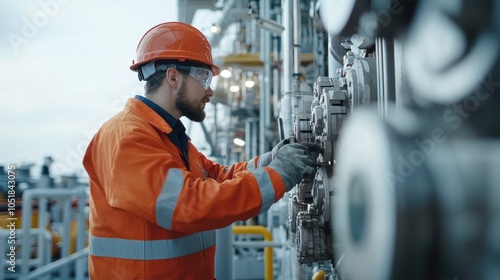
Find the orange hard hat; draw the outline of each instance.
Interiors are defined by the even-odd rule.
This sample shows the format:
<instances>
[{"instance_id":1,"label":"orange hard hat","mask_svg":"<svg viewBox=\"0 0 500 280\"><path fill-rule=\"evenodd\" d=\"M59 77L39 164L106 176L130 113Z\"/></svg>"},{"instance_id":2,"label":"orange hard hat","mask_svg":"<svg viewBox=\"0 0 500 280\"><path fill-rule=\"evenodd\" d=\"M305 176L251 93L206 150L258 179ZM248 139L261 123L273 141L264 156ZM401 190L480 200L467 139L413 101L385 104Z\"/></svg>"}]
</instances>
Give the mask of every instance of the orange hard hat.
<instances>
[{"instance_id":1,"label":"orange hard hat","mask_svg":"<svg viewBox=\"0 0 500 280\"><path fill-rule=\"evenodd\" d=\"M211 67L214 76L220 73L220 69L213 64L210 44L204 35L196 28L188 24L180 22L166 22L155 26L146 32L139 42L136 52L136 59L132 61L131 70L136 71L143 65L149 62L157 60L178 60L181 62L192 62L201 63Z\"/></svg>"}]
</instances>

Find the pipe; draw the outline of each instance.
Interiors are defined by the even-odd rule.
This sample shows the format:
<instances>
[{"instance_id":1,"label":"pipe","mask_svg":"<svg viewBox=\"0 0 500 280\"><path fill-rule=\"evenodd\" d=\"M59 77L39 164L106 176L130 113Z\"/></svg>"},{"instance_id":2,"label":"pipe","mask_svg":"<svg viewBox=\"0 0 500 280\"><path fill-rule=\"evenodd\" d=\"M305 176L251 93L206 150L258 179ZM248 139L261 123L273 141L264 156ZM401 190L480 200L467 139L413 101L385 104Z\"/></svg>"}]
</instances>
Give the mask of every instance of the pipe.
<instances>
[{"instance_id":1,"label":"pipe","mask_svg":"<svg viewBox=\"0 0 500 280\"><path fill-rule=\"evenodd\" d=\"M217 126L218 124L218 117L217 119L218 112L217 107L217 103L214 103L214 115L212 131L213 143L215 143L213 147L211 147L213 150L211 152L212 155L220 155L219 150L217 143L219 143L218 138Z\"/></svg>"},{"instance_id":2,"label":"pipe","mask_svg":"<svg viewBox=\"0 0 500 280\"><path fill-rule=\"evenodd\" d=\"M234 242L233 243L233 247L242 248L257 248L276 247L282 247L287 245L287 244L279 242L258 241L236 241Z\"/></svg>"},{"instance_id":3,"label":"pipe","mask_svg":"<svg viewBox=\"0 0 500 280\"><path fill-rule=\"evenodd\" d=\"M271 34L268 32L261 29L260 32L260 60L264 62L262 73L259 75L261 88L259 103L259 145L258 154L263 154L269 150L266 134L270 127L271 119L270 113L271 111L270 107L271 101L271 85L270 81L271 71L271 63L270 59L271 55ZM270 18L270 1L266 0L261 0L260 5L259 14L260 18Z\"/></svg>"},{"instance_id":4,"label":"pipe","mask_svg":"<svg viewBox=\"0 0 500 280\"><path fill-rule=\"evenodd\" d=\"M216 230L216 243L215 270L215 277L222 280L227 279L234 279L233 257L232 238L231 226L227 226Z\"/></svg>"},{"instance_id":5,"label":"pipe","mask_svg":"<svg viewBox=\"0 0 500 280\"><path fill-rule=\"evenodd\" d=\"M283 72L281 84L282 92L280 99L280 110L279 114L280 120L280 139L289 138L293 133L293 124L291 112L292 112L291 96L293 79L292 60L293 60L292 53L293 38L292 33L293 29L292 6L292 0L282 0L282 14L283 24L285 28L284 32L282 34L282 47L283 61L282 66Z\"/></svg>"},{"instance_id":6,"label":"pipe","mask_svg":"<svg viewBox=\"0 0 500 280\"><path fill-rule=\"evenodd\" d=\"M300 87L300 79L301 73L300 75L301 57L300 59L301 51L301 11L300 4L299 0L293 0L293 74L294 78L292 87L293 91L299 91Z\"/></svg>"},{"instance_id":7,"label":"pipe","mask_svg":"<svg viewBox=\"0 0 500 280\"><path fill-rule=\"evenodd\" d=\"M272 67L272 76L273 80L272 82L273 102L273 106L272 110L274 118L279 118L279 110L280 106L279 105L281 94L281 80L280 75L281 75L280 71L278 67ZM273 36L272 43L272 59L277 62L280 60L279 39L277 36ZM278 22L281 22L281 14L277 14Z\"/></svg>"},{"instance_id":8,"label":"pipe","mask_svg":"<svg viewBox=\"0 0 500 280\"><path fill-rule=\"evenodd\" d=\"M328 77L334 78L339 78L339 74L337 73L337 69L343 67L343 65L341 64L335 59L330 51L331 47L332 49L332 44L336 44L337 42L332 41L332 36L328 36Z\"/></svg>"},{"instance_id":9,"label":"pipe","mask_svg":"<svg viewBox=\"0 0 500 280\"><path fill-rule=\"evenodd\" d=\"M376 74L377 76L377 92L378 94L377 99L379 114L384 120L387 116L387 106L389 102L395 101L395 82L394 59L394 43L393 38L385 38L377 37L375 40L375 48L377 52L376 60L377 64Z\"/></svg>"},{"instance_id":10,"label":"pipe","mask_svg":"<svg viewBox=\"0 0 500 280\"><path fill-rule=\"evenodd\" d=\"M283 25L285 26L285 30L282 34L282 39L283 61L283 79L282 88L284 92L288 92L292 90L292 61L292 31L293 27L292 10L292 0L282 0L282 7L283 5L282 11Z\"/></svg>"},{"instance_id":11,"label":"pipe","mask_svg":"<svg viewBox=\"0 0 500 280\"><path fill-rule=\"evenodd\" d=\"M269 231L263 226L233 226L233 234L257 234L262 235L265 241L272 241L273 237L270 231ZM264 258L265 264L264 268L265 280L273 280L273 251L272 247L265 247L264 252Z\"/></svg>"}]
</instances>

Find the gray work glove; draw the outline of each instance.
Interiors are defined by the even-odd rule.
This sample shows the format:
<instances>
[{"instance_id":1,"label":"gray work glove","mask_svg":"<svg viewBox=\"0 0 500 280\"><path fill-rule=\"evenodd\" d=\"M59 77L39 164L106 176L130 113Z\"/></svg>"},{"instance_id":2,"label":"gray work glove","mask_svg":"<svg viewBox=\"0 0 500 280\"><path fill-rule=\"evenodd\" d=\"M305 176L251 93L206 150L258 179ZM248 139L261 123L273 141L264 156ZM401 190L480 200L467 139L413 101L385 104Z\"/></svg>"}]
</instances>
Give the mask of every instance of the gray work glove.
<instances>
[{"instance_id":1,"label":"gray work glove","mask_svg":"<svg viewBox=\"0 0 500 280\"><path fill-rule=\"evenodd\" d=\"M307 143L301 143L304 145L308 147L309 149L310 155L315 159L317 159L319 155L322 151L320 144L316 143L311 143L305 142Z\"/></svg>"},{"instance_id":2,"label":"gray work glove","mask_svg":"<svg viewBox=\"0 0 500 280\"><path fill-rule=\"evenodd\" d=\"M286 138L277 143L273 148L271 152L271 161L275 158L277 151L285 145L290 143L290 138Z\"/></svg>"},{"instance_id":3,"label":"gray work glove","mask_svg":"<svg viewBox=\"0 0 500 280\"><path fill-rule=\"evenodd\" d=\"M289 143L290 139L283 139L285 140L281 140L278 144L276 144L270 152L265 153L260 156L257 165L259 167L263 167L268 166L273 159L274 159L275 155L280 148Z\"/></svg>"},{"instance_id":4,"label":"gray work glove","mask_svg":"<svg viewBox=\"0 0 500 280\"><path fill-rule=\"evenodd\" d=\"M269 165L272 168L280 175L284 182L286 187L286 191L290 191L295 185L299 183L306 174L311 174L315 172L316 168L314 167L315 163L315 159L310 154L309 148L303 144L295 143L285 145L277 151L275 157Z\"/></svg>"}]
</instances>

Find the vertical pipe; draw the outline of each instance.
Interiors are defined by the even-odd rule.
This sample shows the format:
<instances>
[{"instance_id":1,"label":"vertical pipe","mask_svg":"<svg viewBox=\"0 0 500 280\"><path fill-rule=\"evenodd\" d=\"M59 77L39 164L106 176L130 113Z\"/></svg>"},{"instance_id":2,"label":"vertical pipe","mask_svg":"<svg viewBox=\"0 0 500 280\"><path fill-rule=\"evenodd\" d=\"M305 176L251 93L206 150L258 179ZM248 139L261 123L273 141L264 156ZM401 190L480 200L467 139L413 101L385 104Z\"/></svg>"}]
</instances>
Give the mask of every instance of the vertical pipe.
<instances>
[{"instance_id":1,"label":"vertical pipe","mask_svg":"<svg viewBox=\"0 0 500 280\"><path fill-rule=\"evenodd\" d=\"M267 31L261 30L260 35L260 60L264 62L262 74L260 75L261 79L261 87L259 103L260 104L259 117L259 147L258 154L264 154L268 149L268 144L266 138L266 133L270 125L271 120L270 116L271 90L270 75L271 77L271 34ZM269 0L260 0L259 17L270 19L270 10L271 8Z\"/></svg>"},{"instance_id":2,"label":"vertical pipe","mask_svg":"<svg viewBox=\"0 0 500 280\"><path fill-rule=\"evenodd\" d=\"M244 148L245 158L246 161L250 160L252 156L252 143L253 145L252 138L252 133L253 135L252 126L252 118L247 118L245 121L245 144Z\"/></svg>"},{"instance_id":3,"label":"vertical pipe","mask_svg":"<svg viewBox=\"0 0 500 280\"><path fill-rule=\"evenodd\" d=\"M385 38L379 37L375 40L377 56L376 60L377 66L377 77L378 107L380 116L385 119L387 115L387 104L391 101L395 101L395 97L394 58L394 43L393 38Z\"/></svg>"},{"instance_id":4,"label":"vertical pipe","mask_svg":"<svg viewBox=\"0 0 500 280\"><path fill-rule=\"evenodd\" d=\"M225 129L226 133L226 160L225 164L228 166L232 163L231 160L231 155L233 142L232 141L233 136L232 115L232 95L229 91L229 78L224 78L224 91L227 95L227 104L225 114L227 122L227 128Z\"/></svg>"},{"instance_id":5,"label":"vertical pipe","mask_svg":"<svg viewBox=\"0 0 500 280\"><path fill-rule=\"evenodd\" d=\"M219 155L218 139L217 124L217 116L218 112L217 107L217 103L214 103L214 108L213 112L214 114L212 131L213 139L213 144L214 142L212 149L212 155Z\"/></svg>"},{"instance_id":6,"label":"vertical pipe","mask_svg":"<svg viewBox=\"0 0 500 280\"><path fill-rule=\"evenodd\" d=\"M300 69L301 61L300 56L301 52L300 47L301 49L301 17L300 0L293 0L293 74L295 78L294 85L294 90L299 90L299 85L296 81L300 82Z\"/></svg>"},{"instance_id":7,"label":"vertical pipe","mask_svg":"<svg viewBox=\"0 0 500 280\"><path fill-rule=\"evenodd\" d=\"M232 224L230 226L216 230L216 245L217 243L215 261L216 265L215 270L215 275L217 279L222 280L230 280L234 279L233 268L233 259L232 238L233 240L232 231Z\"/></svg>"},{"instance_id":8,"label":"vertical pipe","mask_svg":"<svg viewBox=\"0 0 500 280\"><path fill-rule=\"evenodd\" d=\"M273 108L272 112L273 112L272 116L275 118L279 118L279 104L281 93L281 87L280 82L281 82L279 69L275 66L272 70L273 83L272 81L273 103ZM279 43L278 38L281 38L273 34L272 45L272 52L273 56L272 57L273 61L280 61ZM281 10L276 10L275 14L277 18L277 22L281 23L282 19Z\"/></svg>"},{"instance_id":9,"label":"vertical pipe","mask_svg":"<svg viewBox=\"0 0 500 280\"><path fill-rule=\"evenodd\" d=\"M328 49L328 77L339 77L338 72L337 74L337 69L342 67L342 63L341 65L333 56ZM328 36L328 48L330 49L332 46L332 36Z\"/></svg>"},{"instance_id":10,"label":"vertical pipe","mask_svg":"<svg viewBox=\"0 0 500 280\"><path fill-rule=\"evenodd\" d=\"M311 32L312 42L312 48L311 52L315 51L314 52L314 57L313 61L314 67L314 77L323 76L327 74L325 70L327 65L326 66L324 62L325 52L327 55L327 48L325 48L325 43L328 37L327 35L322 32L313 31ZM309 4L314 6L314 3ZM313 26L313 24L310 25Z\"/></svg>"},{"instance_id":11,"label":"vertical pipe","mask_svg":"<svg viewBox=\"0 0 500 280\"><path fill-rule=\"evenodd\" d=\"M280 113L279 113L281 121L283 133L282 137L287 138L291 136L293 131L292 116L291 114L292 110L291 97L293 77L292 70L292 33L293 29L292 6L292 0L282 0L282 12L283 24L285 28L284 32L282 33L283 65L282 95L280 100L281 104Z\"/></svg>"},{"instance_id":12,"label":"vertical pipe","mask_svg":"<svg viewBox=\"0 0 500 280\"><path fill-rule=\"evenodd\" d=\"M282 35L283 62L283 81L282 88L284 92L288 92L292 90L292 42L292 31L293 27L292 10L292 0L282 0L282 12L283 22L285 29Z\"/></svg>"},{"instance_id":13,"label":"vertical pipe","mask_svg":"<svg viewBox=\"0 0 500 280\"><path fill-rule=\"evenodd\" d=\"M48 201L46 197L40 197L38 203L38 229L42 232L45 230L47 225L48 225L49 221L47 206ZM49 259L45 260L44 254L43 250L45 249L43 243L44 245L44 238L45 238L43 234L39 234L37 240L38 238L37 245L37 255L42 261L40 265L42 266L52 261Z\"/></svg>"},{"instance_id":14,"label":"vertical pipe","mask_svg":"<svg viewBox=\"0 0 500 280\"><path fill-rule=\"evenodd\" d=\"M259 122L255 118L251 118L251 125L252 129L251 142L252 142L250 158L253 157L254 157L258 154L258 150L259 128Z\"/></svg>"},{"instance_id":15,"label":"vertical pipe","mask_svg":"<svg viewBox=\"0 0 500 280\"><path fill-rule=\"evenodd\" d=\"M250 46L250 48L255 48L255 38L254 38L256 33L259 32L259 28L256 28L256 24L255 21L244 21L240 23L240 29L244 26L245 35L244 42L244 46ZM245 50L241 49L242 50L237 50L241 53L245 53L246 49ZM252 49L247 51L251 52L258 51L254 49L252 51Z\"/></svg>"},{"instance_id":16,"label":"vertical pipe","mask_svg":"<svg viewBox=\"0 0 500 280\"><path fill-rule=\"evenodd\" d=\"M383 74L384 64L383 60L384 52L384 48L383 39L380 37L375 38L376 59L376 63L377 83L377 98L378 112L381 117L385 119L385 89L383 81Z\"/></svg>"},{"instance_id":17,"label":"vertical pipe","mask_svg":"<svg viewBox=\"0 0 500 280\"><path fill-rule=\"evenodd\" d=\"M394 102L395 100L396 85L395 76L395 52L394 37L384 37L385 45L385 59L386 69L384 82L387 83L386 88L387 92L386 93L388 102Z\"/></svg>"},{"instance_id":18,"label":"vertical pipe","mask_svg":"<svg viewBox=\"0 0 500 280\"><path fill-rule=\"evenodd\" d=\"M70 197L66 197L63 204L63 232L65 233L62 237L61 258L66 257L70 255L71 237L71 230L72 214L71 199ZM61 279L69 279L70 266L69 264L62 267L61 272Z\"/></svg>"},{"instance_id":19,"label":"vertical pipe","mask_svg":"<svg viewBox=\"0 0 500 280\"><path fill-rule=\"evenodd\" d=\"M178 14L178 20L181 22L188 23L187 21L188 19L188 15L187 17L188 11L189 1L183 0L177 0Z\"/></svg>"},{"instance_id":20,"label":"vertical pipe","mask_svg":"<svg viewBox=\"0 0 500 280\"><path fill-rule=\"evenodd\" d=\"M261 72L259 76L260 84L259 113L258 125L259 129L258 149L257 154L263 154L269 150L269 144L267 138L267 132L270 127L271 119L270 119L271 89L270 76L271 78L271 34L266 30L260 29L260 59L264 64ZM270 5L269 0L261 0L259 12L261 18L265 18L270 19ZM263 213L258 216L259 223L264 217L264 222L267 213Z\"/></svg>"},{"instance_id":21,"label":"vertical pipe","mask_svg":"<svg viewBox=\"0 0 500 280\"><path fill-rule=\"evenodd\" d=\"M258 140L259 128L259 124L258 120L254 117L248 117L245 121L245 154L246 160L248 160L258 155Z\"/></svg>"},{"instance_id":22,"label":"vertical pipe","mask_svg":"<svg viewBox=\"0 0 500 280\"><path fill-rule=\"evenodd\" d=\"M300 69L301 61L300 57L301 33L301 19L300 0L293 0L292 8L293 16L293 39L293 74L294 78L292 82L292 88L293 92L299 92L300 86ZM300 272L301 267L297 261L296 250L292 249L292 255L291 259L292 265L292 280L297 280L302 279ZM292 113L294 109L292 105L295 97L293 93L292 93L290 97L291 100L290 105ZM293 122L291 128L293 131Z\"/></svg>"},{"instance_id":23,"label":"vertical pipe","mask_svg":"<svg viewBox=\"0 0 500 280\"><path fill-rule=\"evenodd\" d=\"M32 192L26 191L23 193L22 206L22 240L21 240L24 244L21 248L21 258L22 262L21 269L21 277L28 274L30 269L28 264L30 260L30 248L29 244L31 227L32 221L32 201L33 197Z\"/></svg>"},{"instance_id":24,"label":"vertical pipe","mask_svg":"<svg viewBox=\"0 0 500 280\"><path fill-rule=\"evenodd\" d=\"M216 245L217 243L215 258L215 278L222 280L231 280L234 278L233 273L233 257L231 228L231 224L230 226L216 230ZM225 165L228 166L232 163L231 159L232 143L233 137L230 122L226 131L226 160ZM227 94L227 105L226 112L227 120L231 122L232 103L233 101L232 96L232 92L229 91L229 78L224 78L224 90Z\"/></svg>"},{"instance_id":25,"label":"vertical pipe","mask_svg":"<svg viewBox=\"0 0 500 280\"><path fill-rule=\"evenodd\" d=\"M85 198L83 190L78 196L78 202L77 223L78 229L77 227L76 247L76 251L79 252L84 249L85 245L86 227L85 223L84 208L86 203ZM76 261L76 265L75 276L76 280L84 280L85 269L84 264L85 266L85 259L80 258Z\"/></svg>"},{"instance_id":26,"label":"vertical pipe","mask_svg":"<svg viewBox=\"0 0 500 280\"><path fill-rule=\"evenodd\" d=\"M280 99L280 76L279 69L274 67L272 71L273 75L273 94L274 92L273 99L273 115L275 118L279 117L279 106L278 106Z\"/></svg>"},{"instance_id":27,"label":"vertical pipe","mask_svg":"<svg viewBox=\"0 0 500 280\"><path fill-rule=\"evenodd\" d=\"M394 89L395 87L395 94L394 99L395 97L396 108L398 108L408 104L409 100L409 96L411 96L409 92L410 88L406 86L405 76L404 53L404 48L403 43L401 39L396 37L394 40L394 66L395 84Z\"/></svg>"}]
</instances>

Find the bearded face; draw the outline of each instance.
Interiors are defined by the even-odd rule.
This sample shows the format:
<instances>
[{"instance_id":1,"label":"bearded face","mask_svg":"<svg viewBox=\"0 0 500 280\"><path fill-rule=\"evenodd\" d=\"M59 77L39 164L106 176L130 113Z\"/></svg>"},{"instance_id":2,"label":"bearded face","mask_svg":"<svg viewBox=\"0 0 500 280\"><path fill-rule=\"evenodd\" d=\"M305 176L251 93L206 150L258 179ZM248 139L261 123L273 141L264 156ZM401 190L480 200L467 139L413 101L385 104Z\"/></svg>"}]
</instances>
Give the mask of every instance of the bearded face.
<instances>
[{"instance_id":1,"label":"bearded face","mask_svg":"<svg viewBox=\"0 0 500 280\"><path fill-rule=\"evenodd\" d=\"M184 79L182 83L177 96L176 95L175 103L176 107L181 111L182 115L187 117L189 119L196 122L200 122L204 120L206 116L204 109L205 108L205 104L209 102L209 98L205 95L200 99L190 99L187 92L187 79Z\"/></svg>"}]
</instances>

